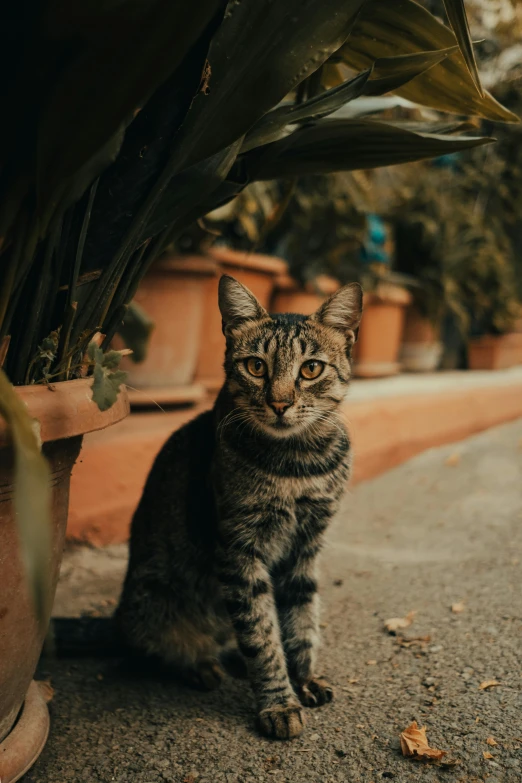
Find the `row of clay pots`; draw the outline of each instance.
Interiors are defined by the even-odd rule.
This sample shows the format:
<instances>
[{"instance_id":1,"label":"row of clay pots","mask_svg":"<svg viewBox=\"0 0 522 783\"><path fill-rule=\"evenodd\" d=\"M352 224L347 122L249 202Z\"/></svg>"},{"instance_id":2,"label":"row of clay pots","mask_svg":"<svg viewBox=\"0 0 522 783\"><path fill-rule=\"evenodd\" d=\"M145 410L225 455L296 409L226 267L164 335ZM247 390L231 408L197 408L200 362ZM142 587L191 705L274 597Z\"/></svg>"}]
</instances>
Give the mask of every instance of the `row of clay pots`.
<instances>
[{"instance_id":1,"label":"row of clay pots","mask_svg":"<svg viewBox=\"0 0 522 783\"><path fill-rule=\"evenodd\" d=\"M13 783L27 771L43 749L49 729L49 715L44 698L37 684L31 683L43 645L48 617L40 625L36 622L21 558L13 503L14 457L11 438L4 420L0 418L0 552L2 580L0 604L0 776L2 783ZM125 389L121 390L116 403L107 411L101 412L92 400L91 379L54 383L52 387L40 385L17 387L16 391L27 407L30 415L38 422L43 452L50 464L52 488L51 504L52 544L48 565L53 598L61 561L67 522L71 471L80 451L84 434L104 428L121 420L129 413L129 403Z\"/></svg>"},{"instance_id":2,"label":"row of clay pots","mask_svg":"<svg viewBox=\"0 0 522 783\"><path fill-rule=\"evenodd\" d=\"M213 248L207 256L166 257L157 263L141 284L136 299L155 323L146 360L138 365L127 358L122 365L129 374L128 380L134 405L148 405L152 399L163 404L195 401L207 391L216 392L223 382L223 367L224 341L217 299L218 280L222 273L231 274L247 286L266 309L272 312L295 312L310 314L317 310L326 297L339 287L339 282L327 276L321 276L303 289L288 274L286 265L282 260L268 256L235 251L227 248ZM355 373L361 377L386 376L400 371L399 354L410 294L401 287L382 283L376 290L364 295L364 319L355 353L356 364Z\"/></svg>"},{"instance_id":3,"label":"row of clay pots","mask_svg":"<svg viewBox=\"0 0 522 783\"><path fill-rule=\"evenodd\" d=\"M149 405L152 400L165 404L198 401L207 391L216 392L223 382L224 337L222 333L217 291L219 278L222 273L231 274L251 289L262 305L272 312L295 312L309 314L317 310L324 298L339 287L338 281L323 275L303 289L288 274L286 264L278 258L219 247L212 248L206 256L167 256L157 262L140 286L136 299L155 323L146 361L137 364L126 358L122 365L127 371L133 404ZM368 378L392 375L404 370L412 372L435 371L439 365L443 349L438 331L414 306L409 292L397 285L381 283L372 291L365 294L363 323L354 352L356 376ZM469 357L470 369L495 369L521 362L519 346L520 340L515 334L499 337L487 337L471 343Z\"/></svg>"}]
</instances>

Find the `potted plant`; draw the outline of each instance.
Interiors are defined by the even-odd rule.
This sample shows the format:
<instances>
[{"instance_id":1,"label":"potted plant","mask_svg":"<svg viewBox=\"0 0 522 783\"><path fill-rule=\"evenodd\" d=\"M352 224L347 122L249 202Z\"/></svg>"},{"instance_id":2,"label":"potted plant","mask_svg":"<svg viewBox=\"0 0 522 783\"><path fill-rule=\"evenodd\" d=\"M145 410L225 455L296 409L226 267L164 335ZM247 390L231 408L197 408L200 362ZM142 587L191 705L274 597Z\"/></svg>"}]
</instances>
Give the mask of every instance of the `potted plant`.
<instances>
[{"instance_id":1,"label":"potted plant","mask_svg":"<svg viewBox=\"0 0 522 783\"><path fill-rule=\"evenodd\" d=\"M65 499L50 492L50 464L56 483L65 482L83 432L110 422L98 414L121 417L128 411L124 394L118 392L124 376L118 365L122 354L108 350L148 269L185 227L238 194L248 182L387 165L489 143L487 138L443 135L368 119L323 119L368 89L373 94L405 89L415 76L424 102L461 113L463 97L468 111L509 122L513 116L481 91L460 1L447 0L456 34L411 0L396 9L370 1L321 0L224 4L221 0L198 0L190 5L153 0L145 4L46 4L37 14L12 16L2 53L13 72L2 88L3 123L0 150L0 344L8 381L2 384L1 407L13 442L6 447L4 485L15 487L16 517L32 599L10 600L21 584L23 570L16 571L10 589L2 588L11 619L33 645L25 661L15 646L3 647L0 676L1 778L16 781L43 746L45 729L36 745L27 740L25 709L12 736L8 736L28 689L47 622L60 555ZM332 55L362 72L324 93L315 74ZM20 563L12 516L4 524L10 559ZM33 393L55 412L48 421L39 406L27 409L20 401ZM391 35L397 55L380 61L382 40ZM32 417L38 419L45 452L42 456ZM424 33L428 33L433 50L424 53ZM384 36L368 34L378 20ZM87 400L89 413L81 414L80 400ZM459 91L442 89L457 79ZM458 40L464 59L454 59Z\"/></svg>"},{"instance_id":2,"label":"potted plant","mask_svg":"<svg viewBox=\"0 0 522 783\"><path fill-rule=\"evenodd\" d=\"M163 405L195 402L202 398L204 390L197 382L201 347L206 341L208 310L211 298L217 285L218 265L212 257L186 255L182 256L166 253L151 266L137 291L133 304L134 308L139 307L152 324L145 356L138 356L136 362L134 353L123 359L122 368L127 370L130 400L133 406L150 405L152 400ZM127 339L127 344L133 345L132 339Z\"/></svg>"},{"instance_id":3,"label":"potted plant","mask_svg":"<svg viewBox=\"0 0 522 783\"><path fill-rule=\"evenodd\" d=\"M355 346L354 355L354 375L365 378L380 377L397 374L400 370L399 355L405 320L406 307L411 303L411 295L405 287L393 282L393 275L389 280L383 278L365 289L363 301L363 315L358 340Z\"/></svg>"},{"instance_id":4,"label":"potted plant","mask_svg":"<svg viewBox=\"0 0 522 783\"><path fill-rule=\"evenodd\" d=\"M484 369L510 365L521 362L517 336L511 336L520 312L520 294L517 285L517 260L502 211L495 208L495 198L488 195L498 187L497 177L502 164L493 154L479 161L475 154L470 161L457 157L441 162L436 166L415 166L403 200L398 209L396 227L397 259L401 271L415 275L417 283L415 294L417 313L412 314L407 338L408 344L402 349L406 362L427 365L429 358L435 359L438 353L437 337L448 315L459 328L463 345L468 344L468 366L472 369Z\"/></svg>"},{"instance_id":5,"label":"potted plant","mask_svg":"<svg viewBox=\"0 0 522 783\"><path fill-rule=\"evenodd\" d=\"M404 328L399 358L401 366L404 370L411 372L432 372L438 368L442 356L443 346L441 340L440 323L434 323L425 313L419 304L414 301L409 306L406 311Z\"/></svg>"}]
</instances>

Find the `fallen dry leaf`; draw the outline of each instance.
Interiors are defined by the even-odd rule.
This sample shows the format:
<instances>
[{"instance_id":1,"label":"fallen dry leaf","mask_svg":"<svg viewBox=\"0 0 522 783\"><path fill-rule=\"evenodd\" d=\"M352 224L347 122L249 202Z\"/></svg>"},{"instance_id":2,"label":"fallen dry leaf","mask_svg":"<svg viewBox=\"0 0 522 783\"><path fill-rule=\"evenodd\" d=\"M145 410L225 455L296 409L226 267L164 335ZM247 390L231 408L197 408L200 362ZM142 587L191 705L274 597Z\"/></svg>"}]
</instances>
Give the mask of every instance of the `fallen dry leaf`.
<instances>
[{"instance_id":1,"label":"fallen dry leaf","mask_svg":"<svg viewBox=\"0 0 522 783\"><path fill-rule=\"evenodd\" d=\"M493 737L489 737L486 739L486 743L491 746L495 746L498 744Z\"/></svg>"},{"instance_id":2,"label":"fallen dry leaf","mask_svg":"<svg viewBox=\"0 0 522 783\"><path fill-rule=\"evenodd\" d=\"M376 665L377 664L377 660L372 659L367 661L366 660L366 664L370 666Z\"/></svg>"},{"instance_id":3,"label":"fallen dry leaf","mask_svg":"<svg viewBox=\"0 0 522 783\"><path fill-rule=\"evenodd\" d=\"M495 680L489 680L481 682L478 689L480 690L484 690L501 685L501 683Z\"/></svg>"},{"instance_id":4,"label":"fallen dry leaf","mask_svg":"<svg viewBox=\"0 0 522 783\"><path fill-rule=\"evenodd\" d=\"M448 753L442 750L431 748L428 743L426 735L426 727L419 728L417 722L413 721L400 735L401 750L404 756L427 760L431 759L436 760L442 759Z\"/></svg>"},{"instance_id":5,"label":"fallen dry leaf","mask_svg":"<svg viewBox=\"0 0 522 783\"><path fill-rule=\"evenodd\" d=\"M486 751L483 751L483 755L484 759L489 760L494 758L492 754Z\"/></svg>"},{"instance_id":6,"label":"fallen dry leaf","mask_svg":"<svg viewBox=\"0 0 522 783\"><path fill-rule=\"evenodd\" d=\"M394 642L403 648L408 648L414 646L425 647L427 643L431 641L431 635L425 635L427 636L411 637L404 637L398 635Z\"/></svg>"},{"instance_id":7,"label":"fallen dry leaf","mask_svg":"<svg viewBox=\"0 0 522 783\"><path fill-rule=\"evenodd\" d=\"M416 611L410 611L406 616L402 618L396 617L385 621L384 625L386 629L389 633L394 633L398 630L406 628L411 625L416 614Z\"/></svg>"},{"instance_id":8,"label":"fallen dry leaf","mask_svg":"<svg viewBox=\"0 0 522 783\"><path fill-rule=\"evenodd\" d=\"M465 604L463 601L452 604L451 609L452 612L457 614L463 612L465 609Z\"/></svg>"},{"instance_id":9,"label":"fallen dry leaf","mask_svg":"<svg viewBox=\"0 0 522 783\"><path fill-rule=\"evenodd\" d=\"M458 465L461 461L461 457L460 453L456 452L454 452L454 453L447 457L445 461L445 465L453 467Z\"/></svg>"},{"instance_id":10,"label":"fallen dry leaf","mask_svg":"<svg viewBox=\"0 0 522 783\"><path fill-rule=\"evenodd\" d=\"M46 703L50 702L53 698L56 690L52 687L50 679L44 681L37 681L38 686L43 697Z\"/></svg>"}]
</instances>

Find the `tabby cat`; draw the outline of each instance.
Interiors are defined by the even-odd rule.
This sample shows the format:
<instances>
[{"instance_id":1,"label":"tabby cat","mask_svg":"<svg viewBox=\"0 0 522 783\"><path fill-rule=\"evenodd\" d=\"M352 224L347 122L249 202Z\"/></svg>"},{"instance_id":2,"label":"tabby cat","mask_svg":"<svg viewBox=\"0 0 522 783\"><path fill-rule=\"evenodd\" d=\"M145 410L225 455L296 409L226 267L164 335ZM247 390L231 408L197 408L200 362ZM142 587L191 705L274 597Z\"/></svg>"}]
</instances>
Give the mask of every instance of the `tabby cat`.
<instances>
[{"instance_id":1,"label":"tabby cat","mask_svg":"<svg viewBox=\"0 0 522 783\"><path fill-rule=\"evenodd\" d=\"M257 703L259 729L267 736L287 739L301 734L305 722L303 706L314 707L333 700L333 689L317 670L318 608L316 561L325 529L336 510L348 478L350 463L350 443L339 413L351 377L351 348L356 338L362 310L362 291L358 284L347 285L329 298L314 315L268 314L249 290L230 276L220 278L219 301L226 341L225 366L226 380L213 409L200 415L171 436L155 460L132 523L128 570L116 619L127 644L143 654L157 656L197 687L212 688L220 685L224 664L242 666L250 680Z\"/></svg>"}]
</instances>

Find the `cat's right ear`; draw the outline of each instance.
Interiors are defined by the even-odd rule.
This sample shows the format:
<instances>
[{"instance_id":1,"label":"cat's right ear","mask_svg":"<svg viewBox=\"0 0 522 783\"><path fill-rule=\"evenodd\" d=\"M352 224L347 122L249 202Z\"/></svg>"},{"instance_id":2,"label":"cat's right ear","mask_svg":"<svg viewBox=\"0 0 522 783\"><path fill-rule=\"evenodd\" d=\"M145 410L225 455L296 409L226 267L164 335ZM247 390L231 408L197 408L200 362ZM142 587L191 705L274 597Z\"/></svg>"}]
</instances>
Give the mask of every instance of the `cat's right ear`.
<instances>
[{"instance_id":1,"label":"cat's right ear","mask_svg":"<svg viewBox=\"0 0 522 783\"><path fill-rule=\"evenodd\" d=\"M269 317L268 313L260 304L252 293L243 285L234 278L228 275L224 275L220 278L219 285L219 306L222 317L222 325L224 334L227 334L227 330L236 326L242 322L250 320L257 320Z\"/></svg>"}]
</instances>

